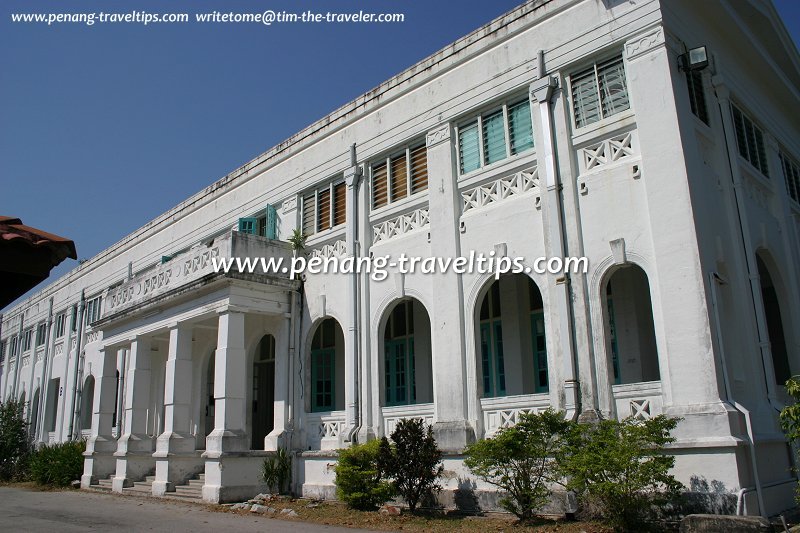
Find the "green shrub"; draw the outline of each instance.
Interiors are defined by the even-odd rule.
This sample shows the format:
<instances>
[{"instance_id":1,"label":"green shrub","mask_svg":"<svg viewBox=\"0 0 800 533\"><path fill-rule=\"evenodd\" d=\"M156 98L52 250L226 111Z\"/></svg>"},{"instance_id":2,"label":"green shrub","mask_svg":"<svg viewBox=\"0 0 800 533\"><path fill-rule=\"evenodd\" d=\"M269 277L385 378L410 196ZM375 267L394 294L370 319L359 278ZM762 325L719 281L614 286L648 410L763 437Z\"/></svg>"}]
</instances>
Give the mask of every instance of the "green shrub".
<instances>
[{"instance_id":1,"label":"green shrub","mask_svg":"<svg viewBox=\"0 0 800 533\"><path fill-rule=\"evenodd\" d=\"M73 480L80 479L84 465L83 453L86 447L84 439L76 441L69 441L40 447L32 454L29 463L29 471L30 477L36 484L63 487L69 485Z\"/></svg>"},{"instance_id":2,"label":"green shrub","mask_svg":"<svg viewBox=\"0 0 800 533\"><path fill-rule=\"evenodd\" d=\"M640 530L652 515L653 506L661 505L676 497L682 486L669 472L674 465L675 458L662 453L664 447L675 440L670 434L680 420L659 415L643 422L629 418L621 422L614 420L602 420L596 425L576 424L570 432L568 450L561 462L561 469L568 479L568 488L575 490L584 509L605 520L617 530Z\"/></svg>"},{"instance_id":3,"label":"green shrub","mask_svg":"<svg viewBox=\"0 0 800 533\"><path fill-rule=\"evenodd\" d=\"M267 457L264 461L262 468L262 476L264 481L268 486L270 490L277 490L278 493L283 494L288 493L288 486L291 480L291 456L281 447L274 456Z\"/></svg>"},{"instance_id":4,"label":"green shrub","mask_svg":"<svg viewBox=\"0 0 800 533\"><path fill-rule=\"evenodd\" d=\"M494 437L473 443L465 451L465 465L478 477L502 490L506 494L500 501L501 506L522 520L529 520L535 516L535 512L549 501L551 493L549 485L559 480L557 461L561 459L572 423L564 419L563 414L548 410L538 414L523 414L515 426L501 429Z\"/></svg>"},{"instance_id":5,"label":"green shrub","mask_svg":"<svg viewBox=\"0 0 800 533\"><path fill-rule=\"evenodd\" d=\"M780 413L780 422L790 442L796 443L800 442L800 376L794 376L785 382L786 392L793 398L794 402L792 405L788 405L783 408ZM800 504L800 486L797 487L795 494L796 501Z\"/></svg>"},{"instance_id":6,"label":"green shrub","mask_svg":"<svg viewBox=\"0 0 800 533\"><path fill-rule=\"evenodd\" d=\"M363 510L372 510L394 497L394 492L392 486L382 479L381 473L378 468L379 441L375 440L366 443L339 450L338 455L338 461L335 468L335 479L337 498L346 503L352 508Z\"/></svg>"},{"instance_id":7,"label":"green shrub","mask_svg":"<svg viewBox=\"0 0 800 533\"><path fill-rule=\"evenodd\" d=\"M24 479L31 448L27 433L27 425L23 416L24 402L12 398L0 403L0 481L14 481Z\"/></svg>"},{"instance_id":8,"label":"green shrub","mask_svg":"<svg viewBox=\"0 0 800 533\"><path fill-rule=\"evenodd\" d=\"M401 495L408 505L413 514L421 500L441 490L438 480L444 470L441 463L442 453L438 448L430 426L426 426L421 419L401 419L391 435L392 444L386 437L381 438L378 459L378 468L390 479L397 493Z\"/></svg>"}]
</instances>

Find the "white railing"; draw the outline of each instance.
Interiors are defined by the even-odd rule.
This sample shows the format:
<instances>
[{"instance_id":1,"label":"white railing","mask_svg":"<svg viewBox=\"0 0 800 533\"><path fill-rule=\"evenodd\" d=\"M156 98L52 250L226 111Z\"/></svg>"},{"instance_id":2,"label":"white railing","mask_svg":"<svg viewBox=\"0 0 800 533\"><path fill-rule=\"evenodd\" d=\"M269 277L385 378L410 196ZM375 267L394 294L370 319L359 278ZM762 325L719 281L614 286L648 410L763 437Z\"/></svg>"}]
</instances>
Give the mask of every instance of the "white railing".
<instances>
[{"instance_id":1,"label":"white railing","mask_svg":"<svg viewBox=\"0 0 800 533\"><path fill-rule=\"evenodd\" d=\"M337 241L324 245L317 249L311 250L311 257L332 258L344 258L347 254L347 243L343 240L337 240Z\"/></svg>"},{"instance_id":2,"label":"white railing","mask_svg":"<svg viewBox=\"0 0 800 533\"><path fill-rule=\"evenodd\" d=\"M81 432L81 438L84 439L88 440L92 435L92 430L90 429L82 429Z\"/></svg>"},{"instance_id":3,"label":"white railing","mask_svg":"<svg viewBox=\"0 0 800 533\"><path fill-rule=\"evenodd\" d=\"M321 450L334 449L339 448L339 437L343 434L346 424L345 411L330 411L332 412L312 413L306 414L307 430L307 444L312 450L317 449Z\"/></svg>"},{"instance_id":4,"label":"white railing","mask_svg":"<svg viewBox=\"0 0 800 533\"><path fill-rule=\"evenodd\" d=\"M632 417L638 420L645 420L663 413L663 402L661 381L652 381L618 385L612 387L617 416L619 420Z\"/></svg>"},{"instance_id":5,"label":"white railing","mask_svg":"<svg viewBox=\"0 0 800 533\"><path fill-rule=\"evenodd\" d=\"M514 426L518 423L520 415L530 413L534 414L547 409L550 405L548 393L507 396L489 398L482 398L480 402L483 415L484 431L485 436L489 437L501 429Z\"/></svg>"},{"instance_id":6,"label":"white railing","mask_svg":"<svg viewBox=\"0 0 800 533\"><path fill-rule=\"evenodd\" d=\"M427 207L414 210L382 222L373 226L373 244L394 238L429 226L429 210Z\"/></svg>"},{"instance_id":7,"label":"white railing","mask_svg":"<svg viewBox=\"0 0 800 533\"><path fill-rule=\"evenodd\" d=\"M56 438L56 432L48 432L48 443L51 444L55 443L57 439Z\"/></svg>"},{"instance_id":8,"label":"white railing","mask_svg":"<svg viewBox=\"0 0 800 533\"><path fill-rule=\"evenodd\" d=\"M382 407L382 413L384 424L384 435L389 436L394 430L398 422L402 419L419 419L428 425L432 425L434 420L434 404L431 403L427 404L418 404L387 407Z\"/></svg>"},{"instance_id":9,"label":"white railing","mask_svg":"<svg viewBox=\"0 0 800 533\"><path fill-rule=\"evenodd\" d=\"M611 164L623 159L632 157L636 154L635 139L634 132L630 131L610 138L580 150L579 155L583 172L592 171Z\"/></svg>"},{"instance_id":10,"label":"white railing","mask_svg":"<svg viewBox=\"0 0 800 533\"><path fill-rule=\"evenodd\" d=\"M539 188L538 168L533 168L518 172L509 176L505 176L493 181L466 190L461 193L462 199L462 213L466 213L522 194Z\"/></svg>"},{"instance_id":11,"label":"white railing","mask_svg":"<svg viewBox=\"0 0 800 533\"><path fill-rule=\"evenodd\" d=\"M54 346L54 355L55 357L63 355L64 351L64 342L62 341L57 343Z\"/></svg>"}]
</instances>

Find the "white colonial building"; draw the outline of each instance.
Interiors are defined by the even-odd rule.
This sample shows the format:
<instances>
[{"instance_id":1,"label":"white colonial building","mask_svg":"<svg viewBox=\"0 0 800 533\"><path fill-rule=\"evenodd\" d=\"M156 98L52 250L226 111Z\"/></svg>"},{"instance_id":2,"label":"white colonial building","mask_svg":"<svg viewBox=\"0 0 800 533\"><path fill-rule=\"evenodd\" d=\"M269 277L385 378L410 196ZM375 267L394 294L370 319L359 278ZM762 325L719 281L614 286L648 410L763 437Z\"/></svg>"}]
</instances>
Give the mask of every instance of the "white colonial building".
<instances>
[{"instance_id":1,"label":"white colonial building","mask_svg":"<svg viewBox=\"0 0 800 533\"><path fill-rule=\"evenodd\" d=\"M794 503L793 455L779 427L777 413L787 400L782 384L800 364L800 56L770 2L754 0L536 0L522 5L394 77L181 203L2 315L2 397L23 397L34 438L41 443L88 437L83 486L196 496L215 503L249 497L263 489L259 470L264 457L281 446L294 452L293 490L306 495L333 497L334 449L388 434L401 417L419 417L432 425L445 457L447 488L475 487L461 461L464 445L514 423L520 413L553 407L574 418L681 416L674 451L678 479L696 490L708 483L749 514L780 512ZM397 274L379 282L367 275L309 275L299 281L282 274L213 273L212 257L292 257L287 239L296 227L309 234L304 253L314 256L467 256L471 251L523 258L586 256L590 266L587 275L517 274Z\"/></svg>"}]
</instances>

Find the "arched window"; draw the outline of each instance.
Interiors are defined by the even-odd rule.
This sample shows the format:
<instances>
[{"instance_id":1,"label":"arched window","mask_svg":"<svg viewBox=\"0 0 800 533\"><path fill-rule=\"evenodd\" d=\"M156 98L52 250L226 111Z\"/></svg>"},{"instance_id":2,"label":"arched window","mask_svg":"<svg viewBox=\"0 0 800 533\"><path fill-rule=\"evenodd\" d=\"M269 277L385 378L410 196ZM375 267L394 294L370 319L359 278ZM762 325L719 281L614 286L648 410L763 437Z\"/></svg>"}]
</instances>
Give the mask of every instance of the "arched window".
<instances>
[{"instance_id":1,"label":"arched window","mask_svg":"<svg viewBox=\"0 0 800 533\"><path fill-rule=\"evenodd\" d=\"M512 395L544 393L549 392L549 377L543 299L538 287L528 276L516 274L503 276L491 282L480 304L476 323L481 393L484 398Z\"/></svg>"},{"instance_id":2,"label":"arched window","mask_svg":"<svg viewBox=\"0 0 800 533\"><path fill-rule=\"evenodd\" d=\"M766 264L758 254L756 258L766 322L775 379L777 384L783 386L791 376L787 346L784 334L782 317L778 295L773 279Z\"/></svg>"},{"instance_id":3,"label":"arched window","mask_svg":"<svg viewBox=\"0 0 800 533\"><path fill-rule=\"evenodd\" d=\"M646 273L637 265L629 265L615 271L610 277L606 286L606 330L608 334L607 343L611 357L610 362L615 385L660 380L660 374L649 282Z\"/></svg>"},{"instance_id":4,"label":"arched window","mask_svg":"<svg viewBox=\"0 0 800 533\"><path fill-rule=\"evenodd\" d=\"M432 370L430 324L429 316L423 305L415 300L410 299L401 301L389 310L384 330L384 406L390 406L432 402Z\"/></svg>"},{"instance_id":5,"label":"arched window","mask_svg":"<svg viewBox=\"0 0 800 533\"><path fill-rule=\"evenodd\" d=\"M327 318L318 325L312 340L311 349L311 408L313 412L340 410L344 408L344 338L342 328L334 318Z\"/></svg>"}]
</instances>

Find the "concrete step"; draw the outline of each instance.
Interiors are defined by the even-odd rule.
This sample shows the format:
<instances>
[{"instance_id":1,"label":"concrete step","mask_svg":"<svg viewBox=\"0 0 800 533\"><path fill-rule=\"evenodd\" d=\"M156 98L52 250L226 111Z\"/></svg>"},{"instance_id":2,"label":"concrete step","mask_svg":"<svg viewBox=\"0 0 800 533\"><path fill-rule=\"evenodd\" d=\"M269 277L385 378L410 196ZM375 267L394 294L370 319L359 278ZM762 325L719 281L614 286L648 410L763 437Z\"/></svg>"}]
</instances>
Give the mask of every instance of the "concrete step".
<instances>
[{"instance_id":1,"label":"concrete step","mask_svg":"<svg viewBox=\"0 0 800 533\"><path fill-rule=\"evenodd\" d=\"M147 482L152 484L153 481L155 481L156 477L155 475L149 475L145 477L144 482Z\"/></svg>"},{"instance_id":2,"label":"concrete step","mask_svg":"<svg viewBox=\"0 0 800 533\"><path fill-rule=\"evenodd\" d=\"M201 487L205 484L204 480L198 479L192 479L188 480L187 485L190 487L198 487L203 488Z\"/></svg>"},{"instance_id":3,"label":"concrete step","mask_svg":"<svg viewBox=\"0 0 800 533\"><path fill-rule=\"evenodd\" d=\"M92 485L95 486L111 488L113 483L113 481L110 477L109 479L101 479L99 480L97 485Z\"/></svg>"},{"instance_id":4,"label":"concrete step","mask_svg":"<svg viewBox=\"0 0 800 533\"><path fill-rule=\"evenodd\" d=\"M202 495L202 489L198 487L190 487L183 485L185 486L175 486L175 494L188 495L192 496L201 497Z\"/></svg>"}]
</instances>

